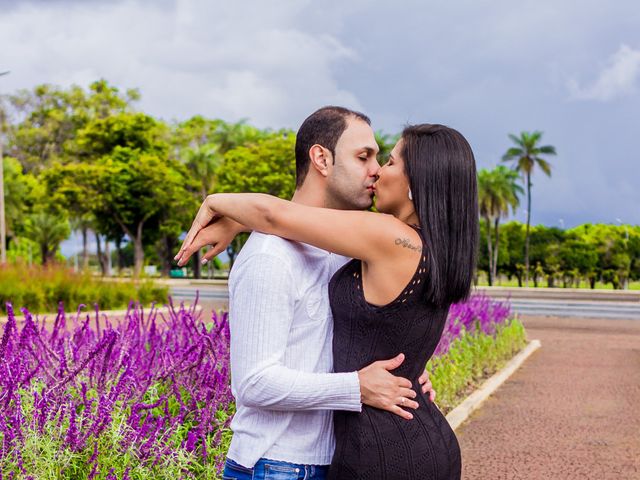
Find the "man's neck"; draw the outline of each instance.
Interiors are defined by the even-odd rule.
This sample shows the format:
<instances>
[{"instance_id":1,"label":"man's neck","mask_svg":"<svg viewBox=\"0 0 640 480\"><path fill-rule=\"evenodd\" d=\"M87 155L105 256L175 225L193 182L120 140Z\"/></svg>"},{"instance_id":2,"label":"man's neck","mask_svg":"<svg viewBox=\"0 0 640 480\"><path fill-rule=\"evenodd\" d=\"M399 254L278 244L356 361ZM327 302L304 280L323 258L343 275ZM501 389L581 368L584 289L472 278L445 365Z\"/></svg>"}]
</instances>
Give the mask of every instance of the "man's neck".
<instances>
[{"instance_id":1,"label":"man's neck","mask_svg":"<svg viewBox=\"0 0 640 480\"><path fill-rule=\"evenodd\" d=\"M313 207L325 207L325 200L324 191L319 188L305 188L304 183L303 186L295 190L295 191L290 201L300 204Z\"/></svg>"}]
</instances>

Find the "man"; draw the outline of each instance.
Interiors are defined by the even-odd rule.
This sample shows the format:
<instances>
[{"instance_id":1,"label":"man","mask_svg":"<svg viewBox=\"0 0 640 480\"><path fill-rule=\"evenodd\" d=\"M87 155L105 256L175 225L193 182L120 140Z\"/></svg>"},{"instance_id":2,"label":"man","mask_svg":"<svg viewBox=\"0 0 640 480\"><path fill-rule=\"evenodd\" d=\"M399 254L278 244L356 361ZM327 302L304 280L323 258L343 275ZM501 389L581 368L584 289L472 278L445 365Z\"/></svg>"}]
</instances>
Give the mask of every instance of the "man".
<instances>
[{"instance_id":1,"label":"man","mask_svg":"<svg viewBox=\"0 0 640 480\"><path fill-rule=\"evenodd\" d=\"M400 407L417 408L417 403L404 397L416 398L409 380L393 376L390 372L402 363L403 356L376 362L357 372L332 373L332 322L327 287L330 278L348 259L308 245L253 232L237 258L229 280L231 345L232 388L237 404L237 411L231 426L234 431L223 478L248 479L270 478L276 471L283 478L323 479L334 451L332 410L360 411L362 403L390 411L406 419L411 419L411 413ZM338 107L324 107L307 118L299 129L296 139L296 189L292 201L312 206L345 209L368 209L372 204L373 188L379 166L376 159L378 149L369 119L360 113ZM188 236L177 258L182 265L198 249L207 244L214 246L204 258L204 262L220 252L243 227L225 218L204 228L192 240ZM425 393L432 388L425 373L420 382Z\"/></svg>"}]
</instances>

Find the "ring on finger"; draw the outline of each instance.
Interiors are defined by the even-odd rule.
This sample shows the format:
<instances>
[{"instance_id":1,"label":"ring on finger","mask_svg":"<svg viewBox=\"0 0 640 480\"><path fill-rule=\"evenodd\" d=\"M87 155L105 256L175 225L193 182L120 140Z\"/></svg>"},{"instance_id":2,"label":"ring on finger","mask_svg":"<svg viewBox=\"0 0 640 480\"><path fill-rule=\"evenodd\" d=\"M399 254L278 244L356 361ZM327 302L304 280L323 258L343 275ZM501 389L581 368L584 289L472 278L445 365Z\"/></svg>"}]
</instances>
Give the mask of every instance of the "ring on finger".
<instances>
[{"instance_id":1,"label":"ring on finger","mask_svg":"<svg viewBox=\"0 0 640 480\"><path fill-rule=\"evenodd\" d=\"M403 396L401 399L401 405L404 405L406 400L405 396L404 398Z\"/></svg>"}]
</instances>

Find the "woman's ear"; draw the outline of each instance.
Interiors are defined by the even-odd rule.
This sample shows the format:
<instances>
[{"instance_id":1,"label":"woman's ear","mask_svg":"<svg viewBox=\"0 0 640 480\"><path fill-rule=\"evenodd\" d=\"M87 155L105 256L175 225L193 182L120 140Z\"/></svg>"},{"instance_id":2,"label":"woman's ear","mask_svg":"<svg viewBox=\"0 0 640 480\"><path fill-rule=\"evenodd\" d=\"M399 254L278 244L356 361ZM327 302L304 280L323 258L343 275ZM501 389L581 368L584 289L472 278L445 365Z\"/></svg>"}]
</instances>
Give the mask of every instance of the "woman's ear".
<instances>
[{"instance_id":1,"label":"woman's ear","mask_svg":"<svg viewBox=\"0 0 640 480\"><path fill-rule=\"evenodd\" d=\"M319 144L315 144L309 149L309 154L311 165L322 175L326 177L329 172L328 166L331 160L330 158L330 152Z\"/></svg>"}]
</instances>

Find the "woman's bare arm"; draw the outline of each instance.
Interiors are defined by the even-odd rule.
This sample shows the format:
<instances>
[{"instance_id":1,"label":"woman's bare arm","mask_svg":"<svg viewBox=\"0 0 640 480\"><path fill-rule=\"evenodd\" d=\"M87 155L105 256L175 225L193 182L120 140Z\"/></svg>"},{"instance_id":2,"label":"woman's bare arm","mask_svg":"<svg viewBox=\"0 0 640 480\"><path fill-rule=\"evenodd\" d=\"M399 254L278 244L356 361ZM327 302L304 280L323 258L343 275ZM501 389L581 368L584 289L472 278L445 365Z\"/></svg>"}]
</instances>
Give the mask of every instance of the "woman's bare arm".
<instances>
[{"instance_id":1,"label":"woman's bare arm","mask_svg":"<svg viewBox=\"0 0 640 480\"><path fill-rule=\"evenodd\" d=\"M206 228L214 219L220 216L228 217L250 229L313 245L332 252L370 262L382 257L394 256L403 251L410 252L421 252L420 240L416 232L394 216L364 211L339 210L307 206L268 195L247 193L248 194L214 194L207 197L203 203L176 259L179 265L183 265L194 251L190 247L202 229Z\"/></svg>"}]
</instances>

